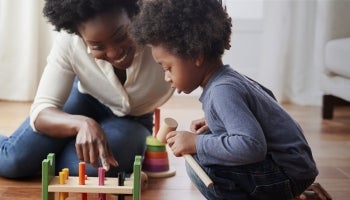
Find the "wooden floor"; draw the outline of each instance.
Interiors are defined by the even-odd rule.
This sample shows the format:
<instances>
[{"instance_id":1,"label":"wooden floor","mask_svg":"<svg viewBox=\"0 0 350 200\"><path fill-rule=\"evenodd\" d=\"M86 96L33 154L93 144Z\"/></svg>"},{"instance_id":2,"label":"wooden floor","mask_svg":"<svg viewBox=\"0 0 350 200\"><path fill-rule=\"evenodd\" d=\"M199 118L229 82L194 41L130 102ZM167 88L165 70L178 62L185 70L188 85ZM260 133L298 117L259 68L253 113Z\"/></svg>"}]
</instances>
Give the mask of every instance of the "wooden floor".
<instances>
[{"instance_id":1,"label":"wooden floor","mask_svg":"<svg viewBox=\"0 0 350 200\"><path fill-rule=\"evenodd\" d=\"M350 196L350 107L340 107L336 108L334 120L321 120L321 108L317 106L306 106L284 105L288 112L301 124L312 150L320 172L317 181L323 185L335 200L348 200ZM142 192L142 200L176 200L180 199L187 200L197 200L204 199L191 183L185 172L183 158L178 158L169 153L170 165L177 171L174 177L163 179L150 179L148 183L148 188ZM172 117L176 119L179 123L178 130L188 130L191 120L202 117L200 106L195 97L191 97L175 96L165 105L161 109L161 118ZM41 198L41 184L39 179L29 180L11 180L0 178L0 200L37 200ZM18 126L27 115L30 103L6 102L0 100L0 133L8 135ZM80 199L78 195L70 194L69 199ZM88 199L97 199L97 195L90 195ZM108 199L118 199L114 196L108 196Z\"/></svg>"}]
</instances>

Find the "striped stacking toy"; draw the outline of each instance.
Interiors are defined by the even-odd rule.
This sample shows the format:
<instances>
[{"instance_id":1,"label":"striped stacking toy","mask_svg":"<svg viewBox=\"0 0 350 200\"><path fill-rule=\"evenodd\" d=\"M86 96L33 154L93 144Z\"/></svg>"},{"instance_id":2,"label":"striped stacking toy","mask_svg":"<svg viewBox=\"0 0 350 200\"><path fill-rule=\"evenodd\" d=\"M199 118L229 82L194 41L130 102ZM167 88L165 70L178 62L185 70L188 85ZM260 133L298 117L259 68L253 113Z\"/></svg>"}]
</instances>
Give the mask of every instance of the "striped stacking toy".
<instances>
[{"instance_id":1,"label":"striped stacking toy","mask_svg":"<svg viewBox=\"0 0 350 200\"><path fill-rule=\"evenodd\" d=\"M169 163L168 154L166 148L166 144L159 141L156 137L152 136L148 136L146 140L147 150L146 148L145 156L143 161L142 170L150 177L158 178L174 176L176 172L172 169L170 168Z\"/></svg>"}]
</instances>

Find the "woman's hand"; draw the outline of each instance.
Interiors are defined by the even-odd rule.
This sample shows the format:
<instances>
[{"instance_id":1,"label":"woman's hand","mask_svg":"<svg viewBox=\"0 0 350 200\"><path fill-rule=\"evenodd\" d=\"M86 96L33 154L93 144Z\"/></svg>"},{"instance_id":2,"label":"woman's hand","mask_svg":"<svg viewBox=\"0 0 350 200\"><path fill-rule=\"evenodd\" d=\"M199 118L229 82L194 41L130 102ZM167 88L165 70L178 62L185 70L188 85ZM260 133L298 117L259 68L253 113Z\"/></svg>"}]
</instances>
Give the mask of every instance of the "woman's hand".
<instances>
[{"instance_id":1,"label":"woman's hand","mask_svg":"<svg viewBox=\"0 0 350 200\"><path fill-rule=\"evenodd\" d=\"M118 164L113 156L104 132L100 126L96 121L91 118L85 116L79 115L74 115L66 113L57 108L50 107L41 111L38 116L35 122L35 126L37 130L41 133L51 137L59 138L76 137L76 144L75 144L77 155L79 159L88 163L91 163L93 166L98 167L98 158L100 158L103 167L107 170L109 170L110 165L117 166Z\"/></svg>"},{"instance_id":2,"label":"woman's hand","mask_svg":"<svg viewBox=\"0 0 350 200\"><path fill-rule=\"evenodd\" d=\"M98 123L94 120L90 118L85 118L87 119L83 120L77 134L76 139L76 143L75 145L78 158L84 162L91 163L94 167L98 167L99 163L98 158L100 158L103 168L108 171L111 165L118 166L118 164L113 155L108 143L104 132Z\"/></svg>"},{"instance_id":3,"label":"woman's hand","mask_svg":"<svg viewBox=\"0 0 350 200\"><path fill-rule=\"evenodd\" d=\"M209 129L204 118L200 119L192 121L190 128L190 130L196 134L201 134L209 130Z\"/></svg>"},{"instance_id":4,"label":"woman's hand","mask_svg":"<svg viewBox=\"0 0 350 200\"><path fill-rule=\"evenodd\" d=\"M166 139L167 143L173 152L174 155L178 157L183 155L184 154L191 154L196 153L196 138L199 136L197 135L187 131L173 131L169 133L168 133L166 137Z\"/></svg>"}]
</instances>

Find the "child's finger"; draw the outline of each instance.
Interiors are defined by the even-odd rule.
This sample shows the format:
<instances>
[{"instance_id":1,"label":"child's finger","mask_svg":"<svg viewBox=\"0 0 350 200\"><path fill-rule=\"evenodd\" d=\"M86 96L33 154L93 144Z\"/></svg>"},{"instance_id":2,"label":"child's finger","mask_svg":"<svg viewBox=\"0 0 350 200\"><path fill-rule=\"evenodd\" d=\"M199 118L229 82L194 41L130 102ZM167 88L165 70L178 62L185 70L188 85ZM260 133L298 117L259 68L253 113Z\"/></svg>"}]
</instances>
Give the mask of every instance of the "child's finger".
<instances>
[{"instance_id":1,"label":"child's finger","mask_svg":"<svg viewBox=\"0 0 350 200\"><path fill-rule=\"evenodd\" d=\"M204 126L203 126L196 131L195 133L197 134L201 134L207 131L208 130L208 126L206 125Z\"/></svg>"}]
</instances>

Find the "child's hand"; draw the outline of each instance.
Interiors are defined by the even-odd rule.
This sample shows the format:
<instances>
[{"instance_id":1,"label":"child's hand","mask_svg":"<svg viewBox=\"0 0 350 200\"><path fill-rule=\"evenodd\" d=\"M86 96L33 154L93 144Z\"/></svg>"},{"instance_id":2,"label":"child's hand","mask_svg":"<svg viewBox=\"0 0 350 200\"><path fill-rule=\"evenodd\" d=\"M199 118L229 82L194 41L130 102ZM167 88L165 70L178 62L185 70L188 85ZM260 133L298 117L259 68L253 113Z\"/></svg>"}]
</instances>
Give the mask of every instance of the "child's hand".
<instances>
[{"instance_id":1,"label":"child's hand","mask_svg":"<svg viewBox=\"0 0 350 200\"><path fill-rule=\"evenodd\" d=\"M173 152L175 156L179 157L185 154L191 154L196 153L196 141L197 135L187 131L173 131L169 133L168 133L166 137L166 139L167 143Z\"/></svg>"},{"instance_id":2,"label":"child's hand","mask_svg":"<svg viewBox=\"0 0 350 200\"><path fill-rule=\"evenodd\" d=\"M191 131L197 134L200 134L205 132L209 130L209 129L204 118L203 118L201 119L200 119L192 121L190 128Z\"/></svg>"}]
</instances>

